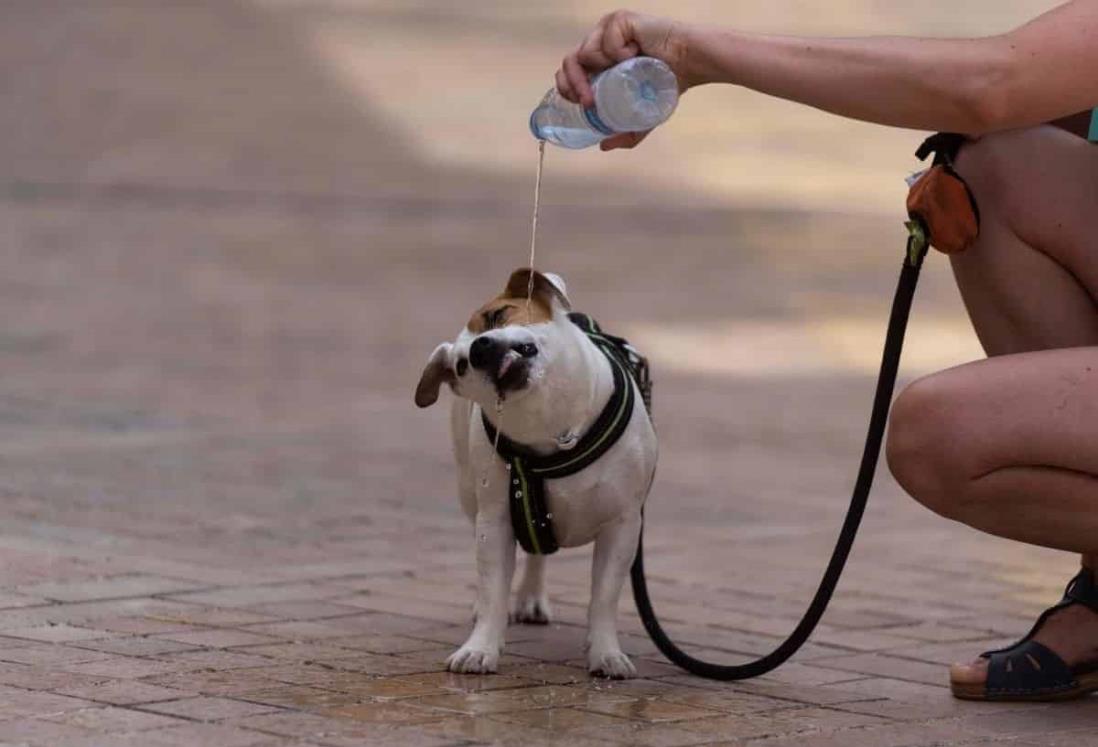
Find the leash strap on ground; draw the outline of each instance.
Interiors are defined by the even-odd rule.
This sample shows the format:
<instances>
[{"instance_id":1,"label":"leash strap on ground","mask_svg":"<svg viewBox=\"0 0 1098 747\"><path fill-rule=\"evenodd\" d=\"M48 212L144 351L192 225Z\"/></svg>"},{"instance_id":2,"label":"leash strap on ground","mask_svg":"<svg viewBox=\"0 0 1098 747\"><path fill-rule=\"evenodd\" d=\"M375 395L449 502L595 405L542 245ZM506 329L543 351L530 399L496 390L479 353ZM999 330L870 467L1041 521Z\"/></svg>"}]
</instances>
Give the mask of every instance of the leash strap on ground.
<instances>
[{"instance_id":1,"label":"leash strap on ground","mask_svg":"<svg viewBox=\"0 0 1098 747\"><path fill-rule=\"evenodd\" d=\"M848 510L836 545L816 592L803 617L791 634L772 652L756 660L736 665L724 665L705 661L687 654L670 639L657 619L645 580L643 556L643 527L631 573L635 603L644 626L654 643L669 660L694 675L715 680L738 680L759 676L779 666L795 653L808 638L824 613L838 582L851 549L866 506L881 448L911 306L921 267L927 250L926 227L914 217L909 226L910 234L905 251L904 261L892 306L867 436L858 474Z\"/></svg>"}]
</instances>

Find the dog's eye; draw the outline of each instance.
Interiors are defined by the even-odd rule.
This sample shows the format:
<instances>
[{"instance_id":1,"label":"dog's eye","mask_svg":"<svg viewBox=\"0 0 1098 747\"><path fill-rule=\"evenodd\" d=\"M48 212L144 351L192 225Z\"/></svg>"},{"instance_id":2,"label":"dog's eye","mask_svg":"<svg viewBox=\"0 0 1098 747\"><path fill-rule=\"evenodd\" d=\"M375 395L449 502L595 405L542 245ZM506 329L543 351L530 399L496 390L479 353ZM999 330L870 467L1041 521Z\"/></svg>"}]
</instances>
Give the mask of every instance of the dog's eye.
<instances>
[{"instance_id":1,"label":"dog's eye","mask_svg":"<svg viewBox=\"0 0 1098 747\"><path fill-rule=\"evenodd\" d=\"M490 312L484 314L486 329L492 329L501 326L510 307L505 305Z\"/></svg>"},{"instance_id":2,"label":"dog's eye","mask_svg":"<svg viewBox=\"0 0 1098 747\"><path fill-rule=\"evenodd\" d=\"M464 376L467 371L468 367L468 360L465 358L461 358L456 365L456 372L458 376Z\"/></svg>"}]
</instances>

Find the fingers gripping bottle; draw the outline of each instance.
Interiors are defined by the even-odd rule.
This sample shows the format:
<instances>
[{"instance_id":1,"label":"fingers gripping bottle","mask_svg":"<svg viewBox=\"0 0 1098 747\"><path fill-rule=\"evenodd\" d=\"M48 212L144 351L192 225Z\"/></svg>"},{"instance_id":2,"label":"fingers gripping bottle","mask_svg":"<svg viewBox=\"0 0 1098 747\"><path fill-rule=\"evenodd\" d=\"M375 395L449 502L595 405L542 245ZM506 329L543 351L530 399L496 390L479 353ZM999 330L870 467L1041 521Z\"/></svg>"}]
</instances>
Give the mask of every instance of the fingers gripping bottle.
<instances>
[{"instance_id":1,"label":"fingers gripping bottle","mask_svg":"<svg viewBox=\"0 0 1098 747\"><path fill-rule=\"evenodd\" d=\"M665 62L651 57L637 56L600 73L591 80L595 101L594 107L586 109L563 98L555 88L549 91L531 115L530 127L534 137L572 150L589 147L614 134L649 130L668 120L677 105L679 93L676 75Z\"/></svg>"}]
</instances>

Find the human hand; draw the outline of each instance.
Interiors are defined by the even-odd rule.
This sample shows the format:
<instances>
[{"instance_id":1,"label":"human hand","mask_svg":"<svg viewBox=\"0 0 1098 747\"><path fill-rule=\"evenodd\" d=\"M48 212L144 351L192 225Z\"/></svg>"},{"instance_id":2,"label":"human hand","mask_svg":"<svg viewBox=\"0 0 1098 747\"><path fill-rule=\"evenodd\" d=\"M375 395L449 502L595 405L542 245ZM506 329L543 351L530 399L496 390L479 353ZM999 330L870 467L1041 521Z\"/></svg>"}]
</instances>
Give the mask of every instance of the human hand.
<instances>
[{"instance_id":1,"label":"human hand","mask_svg":"<svg viewBox=\"0 0 1098 747\"><path fill-rule=\"evenodd\" d=\"M686 64L686 35L684 26L669 19L641 14L625 10L619 10L604 16L576 50L564 57L561 67L556 74L557 89L563 97L586 108L594 106L594 98L588 76L638 55L647 55L664 61L676 74L681 92L701 82L688 72ZM635 147L647 136L648 132L618 133L599 144L602 150Z\"/></svg>"}]
</instances>

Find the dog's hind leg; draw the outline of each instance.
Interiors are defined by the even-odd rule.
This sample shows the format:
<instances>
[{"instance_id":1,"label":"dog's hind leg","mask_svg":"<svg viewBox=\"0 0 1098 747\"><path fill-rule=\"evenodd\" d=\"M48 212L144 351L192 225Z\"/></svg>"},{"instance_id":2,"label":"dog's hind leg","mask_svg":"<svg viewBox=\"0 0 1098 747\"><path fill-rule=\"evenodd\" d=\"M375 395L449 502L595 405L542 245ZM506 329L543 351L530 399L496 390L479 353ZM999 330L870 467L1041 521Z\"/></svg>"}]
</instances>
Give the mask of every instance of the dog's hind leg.
<instances>
[{"instance_id":1,"label":"dog's hind leg","mask_svg":"<svg viewBox=\"0 0 1098 747\"><path fill-rule=\"evenodd\" d=\"M636 552L641 525L641 517L638 510L626 514L621 520L603 528L596 538L592 569L592 585L588 619L588 657L589 671L594 674L612 678L628 678L636 675L636 668L621 649L618 638L616 621L620 594Z\"/></svg>"},{"instance_id":2,"label":"dog's hind leg","mask_svg":"<svg viewBox=\"0 0 1098 747\"><path fill-rule=\"evenodd\" d=\"M511 621L515 623L545 625L551 621L551 613L546 588L546 568L547 558L543 555L526 555L523 577L515 595L511 610Z\"/></svg>"}]
</instances>

